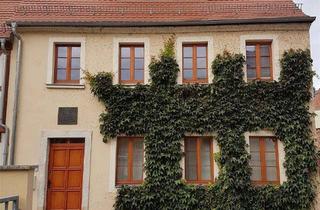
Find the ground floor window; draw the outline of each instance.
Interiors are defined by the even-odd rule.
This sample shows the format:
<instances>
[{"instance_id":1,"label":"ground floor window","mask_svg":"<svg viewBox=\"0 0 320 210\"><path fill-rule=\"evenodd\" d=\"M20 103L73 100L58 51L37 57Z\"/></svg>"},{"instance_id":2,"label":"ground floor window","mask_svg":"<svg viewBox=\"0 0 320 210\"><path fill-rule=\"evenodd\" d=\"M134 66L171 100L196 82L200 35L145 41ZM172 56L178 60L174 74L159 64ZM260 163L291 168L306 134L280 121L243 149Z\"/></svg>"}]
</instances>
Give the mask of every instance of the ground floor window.
<instances>
[{"instance_id":1,"label":"ground floor window","mask_svg":"<svg viewBox=\"0 0 320 210\"><path fill-rule=\"evenodd\" d=\"M143 138L139 137L118 137L117 142L117 147L116 170L116 185L129 184L141 184L143 181L143 162L144 157Z\"/></svg>"},{"instance_id":2,"label":"ground floor window","mask_svg":"<svg viewBox=\"0 0 320 210\"><path fill-rule=\"evenodd\" d=\"M278 146L278 142L276 138L272 137L249 137L250 145L250 153L251 157L250 164L252 171L251 179L254 183L259 184L280 184L279 161Z\"/></svg>"},{"instance_id":3,"label":"ground floor window","mask_svg":"<svg viewBox=\"0 0 320 210\"><path fill-rule=\"evenodd\" d=\"M212 138L208 137L186 137L185 140L185 177L187 182L190 183L202 184L206 184L213 181L213 153Z\"/></svg>"}]
</instances>

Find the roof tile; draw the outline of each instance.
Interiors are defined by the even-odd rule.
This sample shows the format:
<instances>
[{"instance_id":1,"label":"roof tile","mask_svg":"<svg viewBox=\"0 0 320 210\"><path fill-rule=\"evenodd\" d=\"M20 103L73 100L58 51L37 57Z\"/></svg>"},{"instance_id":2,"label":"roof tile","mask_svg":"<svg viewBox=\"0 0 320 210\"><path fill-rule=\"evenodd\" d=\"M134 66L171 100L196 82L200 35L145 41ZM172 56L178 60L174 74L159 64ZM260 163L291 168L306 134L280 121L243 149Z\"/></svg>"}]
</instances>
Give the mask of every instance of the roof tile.
<instances>
[{"instance_id":1,"label":"roof tile","mask_svg":"<svg viewBox=\"0 0 320 210\"><path fill-rule=\"evenodd\" d=\"M45 22L142 22L156 22L214 20L237 19L273 18L280 17L305 17L306 15L290 0L216 0L173 0L175 1L166 0L74 0L0 0L0 36L9 34L10 30L5 24L6 21L29 22L34 22L38 23Z\"/></svg>"}]
</instances>

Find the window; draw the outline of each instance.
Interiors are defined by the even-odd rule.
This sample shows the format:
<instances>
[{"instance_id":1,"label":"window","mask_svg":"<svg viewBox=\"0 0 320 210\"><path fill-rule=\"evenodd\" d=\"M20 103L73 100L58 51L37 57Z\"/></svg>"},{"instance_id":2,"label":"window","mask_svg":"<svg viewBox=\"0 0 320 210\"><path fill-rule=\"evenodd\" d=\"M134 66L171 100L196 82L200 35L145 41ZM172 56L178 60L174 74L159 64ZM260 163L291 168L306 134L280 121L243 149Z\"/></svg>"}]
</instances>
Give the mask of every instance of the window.
<instances>
[{"instance_id":1,"label":"window","mask_svg":"<svg viewBox=\"0 0 320 210\"><path fill-rule=\"evenodd\" d=\"M207 44L183 44L183 82L186 83L207 83L208 81L208 73L207 68L208 70L207 53Z\"/></svg>"},{"instance_id":2,"label":"window","mask_svg":"<svg viewBox=\"0 0 320 210\"><path fill-rule=\"evenodd\" d=\"M120 48L120 65L119 63L120 69L120 83L125 84L130 84L143 83L144 81L144 45L121 45Z\"/></svg>"},{"instance_id":3,"label":"window","mask_svg":"<svg viewBox=\"0 0 320 210\"><path fill-rule=\"evenodd\" d=\"M272 137L250 137L250 153L251 157L250 164L252 171L251 179L254 183L259 184L280 184L279 164L278 149L278 143L276 139Z\"/></svg>"},{"instance_id":4,"label":"window","mask_svg":"<svg viewBox=\"0 0 320 210\"><path fill-rule=\"evenodd\" d=\"M116 176L116 185L127 184L141 184L143 181L143 161L144 157L143 138L127 137L120 137L117 139L117 143Z\"/></svg>"},{"instance_id":5,"label":"window","mask_svg":"<svg viewBox=\"0 0 320 210\"><path fill-rule=\"evenodd\" d=\"M192 183L205 184L213 181L213 154L212 139L208 137L186 137L185 140L185 177L187 182Z\"/></svg>"},{"instance_id":6,"label":"window","mask_svg":"<svg viewBox=\"0 0 320 210\"><path fill-rule=\"evenodd\" d=\"M70 44L66 45L58 44L55 47L55 62L54 81L55 83L70 84L78 84L80 81L80 54L81 48L79 44Z\"/></svg>"},{"instance_id":7,"label":"window","mask_svg":"<svg viewBox=\"0 0 320 210\"><path fill-rule=\"evenodd\" d=\"M251 42L247 42L246 45L246 53L247 73L247 77L248 81L257 80L271 80L273 79L272 72L272 57L271 42L261 42L255 43Z\"/></svg>"}]
</instances>

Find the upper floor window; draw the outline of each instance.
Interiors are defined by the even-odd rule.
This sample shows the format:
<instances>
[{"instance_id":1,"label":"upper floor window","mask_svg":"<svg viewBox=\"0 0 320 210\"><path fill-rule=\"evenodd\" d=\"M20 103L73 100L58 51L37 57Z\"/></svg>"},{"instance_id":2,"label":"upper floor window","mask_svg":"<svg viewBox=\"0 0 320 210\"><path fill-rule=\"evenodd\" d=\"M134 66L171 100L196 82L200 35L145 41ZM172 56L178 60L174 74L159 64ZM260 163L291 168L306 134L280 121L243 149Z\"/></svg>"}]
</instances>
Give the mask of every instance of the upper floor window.
<instances>
[{"instance_id":1,"label":"upper floor window","mask_svg":"<svg viewBox=\"0 0 320 210\"><path fill-rule=\"evenodd\" d=\"M246 45L246 53L247 73L247 77L248 81L257 80L272 80L273 78L272 67L272 57L271 42L247 42Z\"/></svg>"},{"instance_id":2,"label":"upper floor window","mask_svg":"<svg viewBox=\"0 0 320 210\"><path fill-rule=\"evenodd\" d=\"M116 185L127 184L141 184L143 181L143 162L144 157L143 138L129 137L119 137L117 140L117 147L116 170Z\"/></svg>"},{"instance_id":3,"label":"upper floor window","mask_svg":"<svg viewBox=\"0 0 320 210\"><path fill-rule=\"evenodd\" d=\"M192 183L207 184L205 183L213 182L213 152L212 139L209 137L186 137L185 140L185 177L187 182Z\"/></svg>"},{"instance_id":4,"label":"upper floor window","mask_svg":"<svg viewBox=\"0 0 320 210\"><path fill-rule=\"evenodd\" d=\"M55 58L54 79L55 84L56 83L69 84L78 84L80 81L80 53L81 49L80 44L56 44L55 47Z\"/></svg>"},{"instance_id":5,"label":"upper floor window","mask_svg":"<svg viewBox=\"0 0 320 210\"><path fill-rule=\"evenodd\" d=\"M137 44L139 45L120 45L120 78L120 83L123 84L130 84L143 83L144 81L144 45L142 44L143 45Z\"/></svg>"},{"instance_id":6,"label":"upper floor window","mask_svg":"<svg viewBox=\"0 0 320 210\"><path fill-rule=\"evenodd\" d=\"M251 179L254 183L261 184L280 184L279 164L278 147L278 143L276 138L270 137L250 137L249 142L250 140L250 153L251 157L250 164L252 171Z\"/></svg>"},{"instance_id":7,"label":"upper floor window","mask_svg":"<svg viewBox=\"0 0 320 210\"><path fill-rule=\"evenodd\" d=\"M208 62L207 43L203 44L197 43L199 44L183 44L183 83L207 83L208 81Z\"/></svg>"}]
</instances>

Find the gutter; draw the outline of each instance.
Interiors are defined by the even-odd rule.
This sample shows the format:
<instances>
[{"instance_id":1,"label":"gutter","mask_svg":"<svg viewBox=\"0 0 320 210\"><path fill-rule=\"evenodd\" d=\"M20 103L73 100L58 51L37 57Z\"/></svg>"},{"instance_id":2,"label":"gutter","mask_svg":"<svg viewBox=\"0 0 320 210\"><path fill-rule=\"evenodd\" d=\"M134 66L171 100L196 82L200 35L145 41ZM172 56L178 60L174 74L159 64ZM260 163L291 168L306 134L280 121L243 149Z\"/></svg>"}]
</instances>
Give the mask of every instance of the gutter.
<instances>
[{"instance_id":1,"label":"gutter","mask_svg":"<svg viewBox=\"0 0 320 210\"><path fill-rule=\"evenodd\" d=\"M44 27L48 26L53 27L155 27L178 26L200 26L223 25L234 25L257 24L262 24L297 23L311 23L317 18L308 16L303 16L299 17L286 17L266 18L244 19L233 19L211 20L201 20L179 21L67 21L69 20L63 21L17 21L16 23L21 27ZM11 24L10 20L7 24Z\"/></svg>"},{"instance_id":2,"label":"gutter","mask_svg":"<svg viewBox=\"0 0 320 210\"><path fill-rule=\"evenodd\" d=\"M6 165L7 165L8 154L9 140L9 128L4 124L3 113L4 106L5 100L5 89L4 91L3 87L5 87L6 82L6 78L5 74L7 67L7 58L8 52L6 48L6 39L2 39L4 38L0 39L1 45L1 50L3 51L4 55L4 65L2 75L1 75L3 79L1 86L2 88L1 93L0 108L0 126L4 128L5 129L3 134L1 135L1 139L3 143L2 156L2 161L1 165L5 166Z\"/></svg>"},{"instance_id":3,"label":"gutter","mask_svg":"<svg viewBox=\"0 0 320 210\"><path fill-rule=\"evenodd\" d=\"M12 132L11 141L10 152L9 165L14 165L15 149L16 142L17 124L17 118L18 108L19 96L20 84L21 64L21 55L22 41L21 36L17 33L16 29L17 27L17 23L13 22L11 25L12 32L14 36L18 41L17 45L16 64L15 84L14 95L13 107L12 120Z\"/></svg>"}]
</instances>

